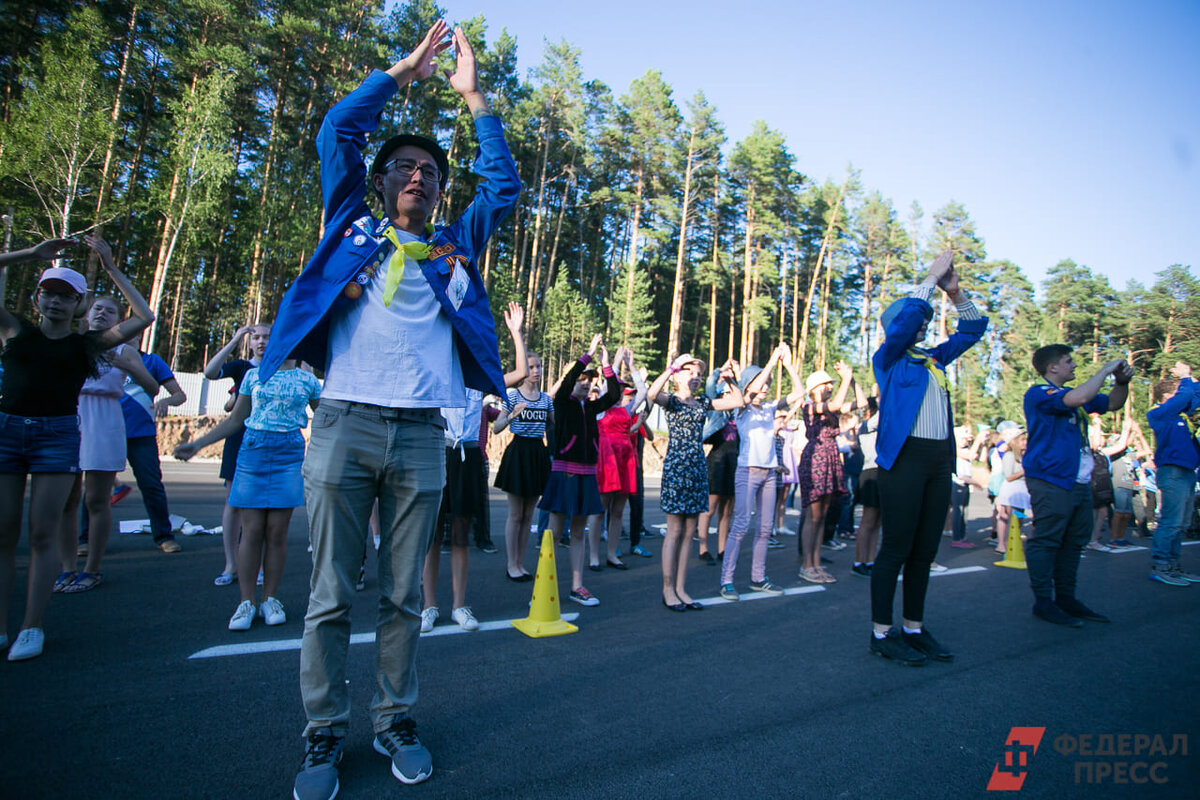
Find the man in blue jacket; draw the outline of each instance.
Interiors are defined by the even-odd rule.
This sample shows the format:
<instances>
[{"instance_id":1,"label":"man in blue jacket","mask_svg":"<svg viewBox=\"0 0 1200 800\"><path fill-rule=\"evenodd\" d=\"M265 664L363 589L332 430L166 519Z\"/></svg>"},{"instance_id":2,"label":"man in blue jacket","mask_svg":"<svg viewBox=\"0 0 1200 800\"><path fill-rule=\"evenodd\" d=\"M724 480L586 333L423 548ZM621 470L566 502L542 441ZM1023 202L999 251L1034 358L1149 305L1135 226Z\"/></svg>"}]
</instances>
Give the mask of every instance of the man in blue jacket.
<instances>
[{"instance_id":1,"label":"man in blue jacket","mask_svg":"<svg viewBox=\"0 0 1200 800\"><path fill-rule=\"evenodd\" d=\"M1161 503L1161 518L1153 537L1151 579L1169 585L1180 586L1200 582L1200 576L1184 571L1180 562L1182 537L1189 524L1194 507L1197 470L1200 465L1200 445L1196 437L1196 426L1193 416L1200 407L1200 395L1192 378L1190 366L1177 361L1170 372L1173 377L1158 382L1154 388L1155 407L1147 411L1147 418L1156 438L1155 462Z\"/></svg>"},{"instance_id":2,"label":"man in blue jacket","mask_svg":"<svg viewBox=\"0 0 1200 800\"><path fill-rule=\"evenodd\" d=\"M1035 600L1033 614L1045 621L1069 627L1081 627L1082 621L1109 622L1106 616L1090 609L1076 597L1077 571L1082 550L1092 535L1093 517L1090 481L1094 463L1088 436L1088 414L1117 411L1125 404L1134 370L1123 360L1110 361L1080 387L1067 387L1077 369L1068 345L1054 344L1039 348L1032 356L1032 365L1044 381L1027 389L1024 400L1028 445L1022 461L1034 515L1032 535L1025 548L1028 573ZM1110 375L1116 384L1108 395L1099 392Z\"/></svg>"},{"instance_id":3,"label":"man in blue jacket","mask_svg":"<svg viewBox=\"0 0 1200 800\"><path fill-rule=\"evenodd\" d=\"M931 565L934 560L949 507L956 454L949 384L944 368L981 339L989 324L960 286L949 249L935 259L925 280L908 297L895 301L880 315L886 338L873 357L873 368L880 392L878 433L876 443L883 541L871 573L872 634L870 652L906 665L923 665L928 659L951 661L954 655L936 640L923 624L925 599ZM916 346L925 338L933 312L930 302L936 289L940 287L955 307L960 321L954 334L930 350ZM892 627L894 596L900 570L904 570L902 630Z\"/></svg>"},{"instance_id":4,"label":"man in blue jacket","mask_svg":"<svg viewBox=\"0 0 1200 800\"><path fill-rule=\"evenodd\" d=\"M325 372L325 383L303 469L314 566L301 650L301 691L307 717L305 758L293 790L296 800L331 799L338 791L337 767L351 714L346 672L351 609L373 504L379 502L380 519L377 687L371 707L375 750L390 758L393 776L407 784L429 778L433 759L417 737L409 712L418 695L415 663L421 611L420 574L437 515L446 472L441 408L465 407L466 388L504 395L493 316L475 263L491 234L516 204L520 182L501 129L478 85L474 54L463 33L437 21L414 51L384 72L376 71L326 114L318 139L326 229L314 255L282 301L259 373L265 382L285 358L302 358ZM394 136L379 148L368 174L362 153L387 101L404 85L433 76L436 57L454 43L457 69L448 79L473 114L480 150L474 169L482 178L470 207L449 226L429 225L448 177L449 160L436 141L417 135ZM366 180L383 203L384 219L375 219L366 203Z\"/></svg>"}]
</instances>

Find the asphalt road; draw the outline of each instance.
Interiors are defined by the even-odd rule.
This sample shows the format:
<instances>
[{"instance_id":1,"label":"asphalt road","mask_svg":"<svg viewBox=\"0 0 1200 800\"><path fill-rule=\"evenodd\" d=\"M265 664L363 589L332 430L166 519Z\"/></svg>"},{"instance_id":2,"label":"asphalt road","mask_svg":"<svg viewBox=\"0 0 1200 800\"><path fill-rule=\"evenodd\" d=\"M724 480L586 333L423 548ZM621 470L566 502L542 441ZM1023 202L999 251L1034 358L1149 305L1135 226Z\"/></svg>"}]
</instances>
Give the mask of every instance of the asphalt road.
<instances>
[{"instance_id":1,"label":"asphalt road","mask_svg":"<svg viewBox=\"0 0 1200 800\"><path fill-rule=\"evenodd\" d=\"M728 604L717 599L718 570L693 560L688 587L695 597L715 600L702 612L670 613L660 605L659 539L649 539L655 559L628 558L631 570L588 574L587 585L602 601L595 609L566 604L581 630L573 635L532 641L506 625L469 634L441 626L420 644L419 734L435 756L433 779L411 788L391 778L386 760L372 751L366 709L373 687L374 644L352 644L349 669L355 713L341 771L342 798L982 798L1013 726L1045 728L1020 797L1195 797L1200 794L1198 688L1200 586L1172 589L1147 580L1148 551L1088 555L1081 567L1081 598L1115 621L1065 630L1032 618L1026 573L994 567L991 551L943 548L938 560L953 570L932 580L926 617L930 628L957 652L955 663L906 668L869 656L869 582L849 573L852 550L828 554L837 583L826 589ZM54 595L45 622L48 643L43 657L19 664L0 660L0 797L287 798L303 749L297 649L308 591L307 525L301 510L293 519L281 598L290 616L286 625L235 634L225 629L238 589L211 585L223 562L219 536L181 537L184 553L167 556L153 549L148 536L113 535L101 588L74 596ZM531 585L505 581L503 556L472 552L469 601L482 623L524 617ZM217 525L223 496L214 464L164 464L172 511L203 525ZM769 554L768 575L787 588L799 588L794 537ZM353 631L369 637L373 629L375 580L370 577L353 614ZM206 649L263 642L268 651L194 658ZM117 520L144 517L137 490L115 508ZM502 551L504 501L492 493L492 531ZM1169 752L1176 735L1187 736L1187 754L1151 752L1157 734ZM18 630L23 597L15 597L6 625L11 636ZM648 522L661 522L656 488L650 487ZM1184 560L1200 572L1200 547L1188 546ZM17 582L23 590L28 562L22 541ZM449 606L449 573L444 568L439 594ZM738 574L739 589L749 580L748 552ZM1065 752L1069 742L1083 743L1086 755ZM978 541L985 524L974 520L972 538Z\"/></svg>"}]
</instances>

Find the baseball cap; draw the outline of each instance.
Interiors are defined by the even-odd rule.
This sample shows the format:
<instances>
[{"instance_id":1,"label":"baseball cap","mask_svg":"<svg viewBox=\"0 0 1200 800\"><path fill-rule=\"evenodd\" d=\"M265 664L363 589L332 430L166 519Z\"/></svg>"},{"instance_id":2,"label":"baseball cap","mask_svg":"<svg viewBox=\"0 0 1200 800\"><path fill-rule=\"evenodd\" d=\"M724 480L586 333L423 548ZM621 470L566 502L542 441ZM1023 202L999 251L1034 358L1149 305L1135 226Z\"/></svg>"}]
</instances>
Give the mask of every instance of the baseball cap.
<instances>
[{"instance_id":1,"label":"baseball cap","mask_svg":"<svg viewBox=\"0 0 1200 800\"><path fill-rule=\"evenodd\" d=\"M57 281L65 284L76 293L80 295L86 294L87 290L86 280L84 276L72 269L63 267L51 267L43 271L38 281L39 286L51 281Z\"/></svg>"}]
</instances>

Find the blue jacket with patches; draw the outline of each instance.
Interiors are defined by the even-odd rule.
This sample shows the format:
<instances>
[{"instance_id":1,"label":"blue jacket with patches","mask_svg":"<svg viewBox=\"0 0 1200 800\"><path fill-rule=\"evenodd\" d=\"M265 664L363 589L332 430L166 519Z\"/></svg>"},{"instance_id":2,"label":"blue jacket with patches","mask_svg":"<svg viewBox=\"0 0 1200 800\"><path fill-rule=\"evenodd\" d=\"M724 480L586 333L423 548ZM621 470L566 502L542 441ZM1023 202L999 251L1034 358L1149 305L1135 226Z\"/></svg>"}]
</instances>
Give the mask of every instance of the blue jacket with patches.
<instances>
[{"instance_id":1,"label":"blue jacket with patches","mask_svg":"<svg viewBox=\"0 0 1200 800\"><path fill-rule=\"evenodd\" d=\"M930 304L917 297L909 297L886 330L884 342L873 355L873 369L880 391L876 462L881 469L891 469L910 432L919 412L930 376L923 362L909 355L908 350L932 310ZM980 340L987 328L988 318L983 317L975 320L959 320L956 332L945 341L924 352L933 357L941 370ZM950 422L953 429L953 417L950 411Z\"/></svg>"},{"instance_id":2,"label":"blue jacket with patches","mask_svg":"<svg viewBox=\"0 0 1200 800\"><path fill-rule=\"evenodd\" d=\"M1196 393L1196 383L1190 378L1182 378L1173 396L1148 411L1146 416L1156 438L1155 465L1160 468L1164 465L1171 465L1195 471L1200 465L1200 449L1187 421L1181 418L1181 414L1191 416L1200 406L1200 393Z\"/></svg>"},{"instance_id":3,"label":"blue jacket with patches","mask_svg":"<svg viewBox=\"0 0 1200 800\"><path fill-rule=\"evenodd\" d=\"M286 358L302 359L322 371L326 370L330 321L337 315L347 312L355 301L344 291L362 270L385 262L394 247L382 235L388 220L375 218L366 202L366 166L362 154L368 135L378 127L381 110L399 89L393 79L384 72L374 71L361 86L327 112L316 141L320 161L325 220L325 232L313 255L282 300L259 371L263 381L269 378ZM521 188L518 174L497 117L484 116L475 121L479 150L473 170L483 178L469 207L449 226L438 226L430 240L433 257L419 262L423 274L452 325L466 387L504 397L505 391L492 312L476 261L492 233L515 206ZM447 292L455 262L464 262L469 282L458 306Z\"/></svg>"}]
</instances>

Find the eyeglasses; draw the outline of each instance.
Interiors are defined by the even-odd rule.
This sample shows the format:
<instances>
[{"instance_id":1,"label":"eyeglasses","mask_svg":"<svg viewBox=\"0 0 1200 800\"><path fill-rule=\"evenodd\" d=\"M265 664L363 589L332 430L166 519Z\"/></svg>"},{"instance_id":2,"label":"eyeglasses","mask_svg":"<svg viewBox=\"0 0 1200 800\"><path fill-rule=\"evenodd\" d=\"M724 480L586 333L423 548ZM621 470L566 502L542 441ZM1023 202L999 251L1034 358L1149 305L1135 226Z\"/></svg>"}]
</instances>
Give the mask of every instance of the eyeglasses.
<instances>
[{"instance_id":1,"label":"eyeglasses","mask_svg":"<svg viewBox=\"0 0 1200 800\"><path fill-rule=\"evenodd\" d=\"M394 166L394 172L401 180L410 180L414 172L420 171L422 183L431 185L440 182L440 174L436 166L429 164L419 164L411 159L403 158L397 158L384 163L384 172Z\"/></svg>"}]
</instances>

